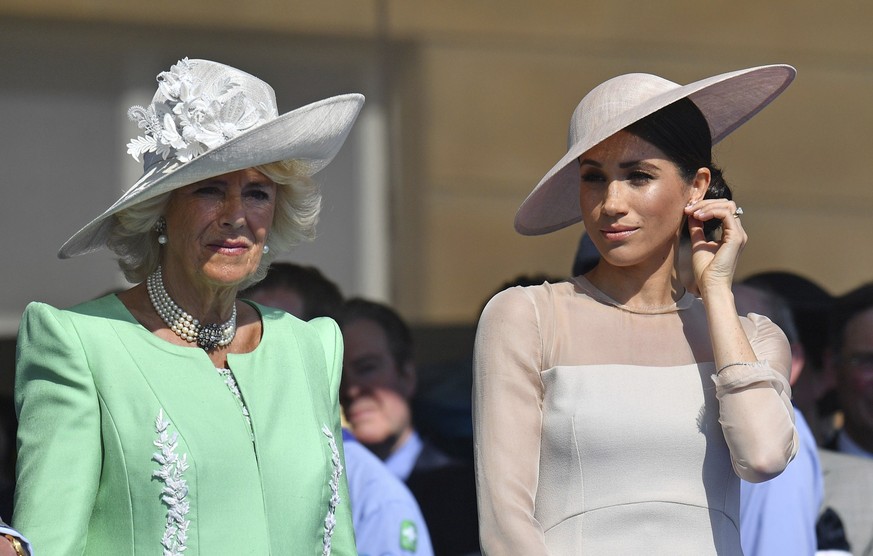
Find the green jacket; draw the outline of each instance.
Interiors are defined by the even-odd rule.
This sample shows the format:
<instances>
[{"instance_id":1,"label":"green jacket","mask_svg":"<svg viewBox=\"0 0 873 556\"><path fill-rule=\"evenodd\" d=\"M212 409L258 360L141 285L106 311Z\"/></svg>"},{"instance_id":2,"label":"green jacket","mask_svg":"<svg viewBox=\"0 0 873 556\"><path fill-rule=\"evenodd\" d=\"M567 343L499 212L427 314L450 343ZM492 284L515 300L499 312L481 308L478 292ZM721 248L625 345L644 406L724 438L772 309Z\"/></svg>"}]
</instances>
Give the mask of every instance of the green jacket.
<instances>
[{"instance_id":1,"label":"green jacket","mask_svg":"<svg viewBox=\"0 0 873 556\"><path fill-rule=\"evenodd\" d=\"M34 302L25 311L19 332L15 400L19 419L17 484L13 525L29 538L37 554L56 556L72 554L213 556L225 554L292 555L356 553L345 475L340 473L343 460L338 402L343 343L337 326L330 318L303 322L281 311L257 306L263 318L262 343L252 353L228 355L228 361L251 418L250 427L239 403L202 349L169 344L142 327L113 294L65 311Z\"/></svg>"}]
</instances>

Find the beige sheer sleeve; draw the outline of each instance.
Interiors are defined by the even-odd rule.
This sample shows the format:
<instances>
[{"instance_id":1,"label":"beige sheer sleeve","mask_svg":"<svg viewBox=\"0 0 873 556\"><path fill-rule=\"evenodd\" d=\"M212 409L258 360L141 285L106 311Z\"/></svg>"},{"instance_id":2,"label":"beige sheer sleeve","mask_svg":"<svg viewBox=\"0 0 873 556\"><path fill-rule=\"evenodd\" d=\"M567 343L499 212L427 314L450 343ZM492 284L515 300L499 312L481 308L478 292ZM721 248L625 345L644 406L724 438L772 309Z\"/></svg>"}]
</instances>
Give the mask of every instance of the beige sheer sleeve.
<instances>
[{"instance_id":1,"label":"beige sheer sleeve","mask_svg":"<svg viewBox=\"0 0 873 556\"><path fill-rule=\"evenodd\" d=\"M728 367L713 377L719 402L719 418L731 455L734 471L743 479L750 482L762 482L779 474L795 455L798 445L789 381L791 357L789 344L783 332L767 318L752 313L742 322L759 363L751 365L736 365ZM767 468L768 472L754 471Z\"/></svg>"},{"instance_id":2,"label":"beige sheer sleeve","mask_svg":"<svg viewBox=\"0 0 873 556\"><path fill-rule=\"evenodd\" d=\"M490 555L519 555L534 556L547 554L542 528L533 516L538 479L542 417L543 385L540 376L543 354L539 314L531 300L522 288L513 288L497 294L485 307L478 326L474 358L473 420L475 461L481 544L484 553Z\"/></svg>"},{"instance_id":3,"label":"beige sheer sleeve","mask_svg":"<svg viewBox=\"0 0 873 556\"><path fill-rule=\"evenodd\" d=\"M657 377L673 380L693 364L703 375L694 372L676 395L693 397L701 393L691 387L696 380L705 379L714 360L705 309L699 300L687 295L674 307L642 314L612 303L582 279L574 282L506 290L495 296L483 311L477 333L474 363L473 419L481 546L488 555L547 555L546 535L550 546L559 546L568 539L587 538L597 544L599 531L586 534L555 530L555 524L585 513L585 500L598 507L597 493L624 488L621 469L599 469L597 461L588 461L586 478L567 469L567 486L576 490L561 500L572 501L567 507L538 491L561 483L563 470L548 465L563 454L541 454L543 426L553 414L544 415L544 401L552 398L543 381L553 369L586 367L585 373L561 373L562 387L580 388L564 395L586 400L588 417L574 433L584 436L581 458L598 457L585 451L590 442L626 447L628 465L657 469L660 461L646 458L639 460L636 428L612 413L613 404L603 396L622 396L650 387L654 396L665 395ZM783 332L766 318L753 314L739 320L754 355L712 377L719 406L710 408L717 413L725 445L717 438L721 460L711 468L728 474L727 457L736 474L749 481L763 481L781 472L796 452L797 444L789 387L790 349ZM704 454L689 450L686 464L683 458L665 457L678 468L655 471L690 481L702 481L707 472L688 469L687 465L707 465ZM638 418L659 419L684 432L684 413L666 416L651 411L672 411L674 406L657 399ZM725 490L723 485L690 485L682 493ZM661 498L648 499L644 488L621 498L657 502ZM627 382L618 366L626 366L639 375L637 381ZM698 406L688 403L690 420L697 418ZM594 388L603 388L602 393L585 390L583 378ZM722 501L712 508L731 511ZM583 489L585 478L598 482ZM604 485L614 473L616 485ZM681 434L670 441L683 442Z\"/></svg>"}]
</instances>

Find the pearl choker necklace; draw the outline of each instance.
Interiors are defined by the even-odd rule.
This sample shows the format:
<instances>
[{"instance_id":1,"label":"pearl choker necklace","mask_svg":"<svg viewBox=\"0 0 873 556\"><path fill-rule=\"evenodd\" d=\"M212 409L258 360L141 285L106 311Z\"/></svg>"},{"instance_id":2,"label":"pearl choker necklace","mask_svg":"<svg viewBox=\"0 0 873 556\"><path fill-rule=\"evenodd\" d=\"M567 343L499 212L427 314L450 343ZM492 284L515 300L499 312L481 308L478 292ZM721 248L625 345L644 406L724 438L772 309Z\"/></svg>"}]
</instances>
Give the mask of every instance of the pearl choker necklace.
<instances>
[{"instance_id":1,"label":"pearl choker necklace","mask_svg":"<svg viewBox=\"0 0 873 556\"><path fill-rule=\"evenodd\" d=\"M207 351L228 345L234 338L236 330L236 321L237 313L235 303L230 319L224 323L220 324L211 323L203 325L175 303L166 290L163 283L160 265L153 273L149 275L146 282L148 294L154 309L168 327L181 338L188 342L196 342L199 347Z\"/></svg>"}]
</instances>

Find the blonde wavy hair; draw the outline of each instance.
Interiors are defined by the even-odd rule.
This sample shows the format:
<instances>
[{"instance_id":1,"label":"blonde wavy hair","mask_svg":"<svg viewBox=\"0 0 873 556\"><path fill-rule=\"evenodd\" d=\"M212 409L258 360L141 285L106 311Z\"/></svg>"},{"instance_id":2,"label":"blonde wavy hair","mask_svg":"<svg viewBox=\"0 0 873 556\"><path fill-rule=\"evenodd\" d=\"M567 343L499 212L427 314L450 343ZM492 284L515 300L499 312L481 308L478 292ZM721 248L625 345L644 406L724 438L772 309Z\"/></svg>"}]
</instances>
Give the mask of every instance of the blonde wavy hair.
<instances>
[{"instance_id":1,"label":"blonde wavy hair","mask_svg":"<svg viewBox=\"0 0 873 556\"><path fill-rule=\"evenodd\" d=\"M304 241L314 239L322 198L319 188L312 178L301 175L299 163L293 159L254 167L277 184L276 208L267 242L270 252L262 256L258 269L239 286L240 290L258 282L265 277L270 264L276 255ZM126 279L132 283L140 283L159 266L161 254L155 228L158 220L163 214L173 192L168 192L137 204L116 214L106 246L118 256L118 264Z\"/></svg>"}]
</instances>

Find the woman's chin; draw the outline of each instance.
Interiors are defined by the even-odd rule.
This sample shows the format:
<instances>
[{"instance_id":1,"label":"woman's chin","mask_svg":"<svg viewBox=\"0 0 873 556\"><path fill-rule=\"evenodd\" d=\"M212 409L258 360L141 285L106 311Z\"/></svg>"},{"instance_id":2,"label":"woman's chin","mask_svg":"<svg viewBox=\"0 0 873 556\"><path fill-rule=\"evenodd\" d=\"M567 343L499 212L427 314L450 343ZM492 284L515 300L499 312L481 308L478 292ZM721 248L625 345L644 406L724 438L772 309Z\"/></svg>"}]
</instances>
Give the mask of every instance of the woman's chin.
<instances>
[{"instance_id":1,"label":"woman's chin","mask_svg":"<svg viewBox=\"0 0 873 556\"><path fill-rule=\"evenodd\" d=\"M237 287L248 279L258 271L258 264L254 264L250 262L242 263L242 261L233 261L211 260L202 268L200 273L206 281L213 285L228 287Z\"/></svg>"},{"instance_id":2,"label":"woman's chin","mask_svg":"<svg viewBox=\"0 0 873 556\"><path fill-rule=\"evenodd\" d=\"M602 260L606 262L608 266L619 268L625 268L632 267L644 262L644 258L627 256L622 255L618 256L612 255L614 256L602 256Z\"/></svg>"}]
</instances>

